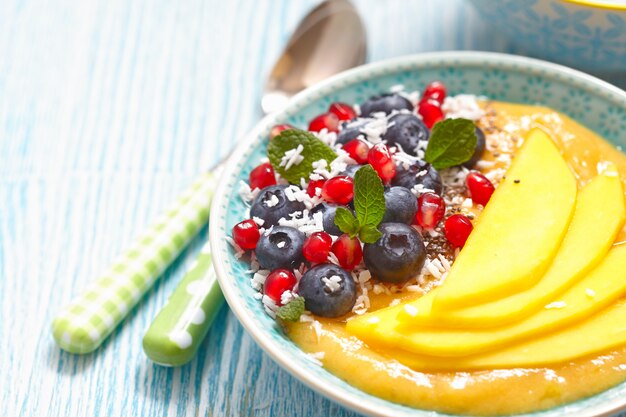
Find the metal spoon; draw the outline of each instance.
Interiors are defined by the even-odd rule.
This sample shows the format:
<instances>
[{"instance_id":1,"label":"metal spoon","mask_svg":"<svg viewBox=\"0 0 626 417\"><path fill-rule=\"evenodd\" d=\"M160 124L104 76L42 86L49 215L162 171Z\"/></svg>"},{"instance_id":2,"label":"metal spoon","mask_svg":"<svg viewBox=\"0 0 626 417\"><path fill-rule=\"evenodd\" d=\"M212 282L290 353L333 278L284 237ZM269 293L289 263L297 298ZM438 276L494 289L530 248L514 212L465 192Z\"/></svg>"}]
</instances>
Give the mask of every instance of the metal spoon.
<instances>
[{"instance_id":1,"label":"metal spoon","mask_svg":"<svg viewBox=\"0 0 626 417\"><path fill-rule=\"evenodd\" d=\"M161 273L176 257L208 220L210 202L216 179L223 163L219 163L208 173L204 173L184 195L149 229L84 293L71 301L53 321L52 330L55 341L63 349L72 353L88 353L96 350L151 287ZM331 75L363 63L365 59L366 39L363 25L356 10L348 0L326 0L315 8L301 21L270 74L262 100L262 109L267 113L280 109L293 94ZM177 366L191 361L224 301L212 267L208 243L201 253L150 326L143 339L143 345L146 355L155 362L167 366Z\"/></svg>"},{"instance_id":2,"label":"metal spoon","mask_svg":"<svg viewBox=\"0 0 626 417\"><path fill-rule=\"evenodd\" d=\"M366 36L363 24L354 6L347 0L332 0L323 2L310 12L300 23L290 39L284 51L275 64L266 83L261 103L264 113L271 113L283 107L294 94L334 74L364 63L366 55Z\"/></svg>"}]
</instances>

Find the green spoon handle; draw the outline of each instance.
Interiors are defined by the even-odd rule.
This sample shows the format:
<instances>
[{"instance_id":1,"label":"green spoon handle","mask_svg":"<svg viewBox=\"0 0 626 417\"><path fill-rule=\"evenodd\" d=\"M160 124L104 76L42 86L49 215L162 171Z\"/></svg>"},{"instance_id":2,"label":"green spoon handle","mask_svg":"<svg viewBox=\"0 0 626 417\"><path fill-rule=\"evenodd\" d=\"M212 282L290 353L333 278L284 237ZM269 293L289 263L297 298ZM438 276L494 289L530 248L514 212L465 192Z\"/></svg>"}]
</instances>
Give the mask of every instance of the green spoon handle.
<instances>
[{"instance_id":1,"label":"green spoon handle","mask_svg":"<svg viewBox=\"0 0 626 417\"><path fill-rule=\"evenodd\" d=\"M205 337L224 301L223 295L217 282L210 251L209 243L206 243L199 256L170 297L167 303L157 315L143 338L143 348L146 355L155 363L166 366L180 366L191 360L195 355L202 341Z\"/></svg>"},{"instance_id":2,"label":"green spoon handle","mask_svg":"<svg viewBox=\"0 0 626 417\"><path fill-rule=\"evenodd\" d=\"M85 291L70 302L52 322L52 331L54 339L61 348L72 353L88 353L94 351L107 337L152 286L156 280L188 243L207 222L215 184L215 176L210 173L205 173L191 186L163 216L139 238L131 248L120 256L117 262Z\"/></svg>"}]
</instances>

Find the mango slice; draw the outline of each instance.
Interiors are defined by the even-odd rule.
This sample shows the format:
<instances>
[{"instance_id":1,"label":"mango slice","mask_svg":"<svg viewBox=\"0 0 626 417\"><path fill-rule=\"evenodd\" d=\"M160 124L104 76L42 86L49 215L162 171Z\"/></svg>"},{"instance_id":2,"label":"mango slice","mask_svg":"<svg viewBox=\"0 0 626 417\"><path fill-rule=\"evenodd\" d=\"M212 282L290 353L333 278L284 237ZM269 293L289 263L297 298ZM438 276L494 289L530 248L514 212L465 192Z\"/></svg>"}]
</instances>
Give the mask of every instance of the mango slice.
<instances>
[{"instance_id":1,"label":"mango slice","mask_svg":"<svg viewBox=\"0 0 626 417\"><path fill-rule=\"evenodd\" d=\"M387 355L416 370L445 371L453 371L531 367L542 367L566 362L585 357L602 353L626 344L626 301L622 300L617 303L581 322L565 328L559 332L553 333L499 350L480 355L458 358L442 358L421 355L394 348L384 351Z\"/></svg>"},{"instance_id":2,"label":"mango slice","mask_svg":"<svg viewBox=\"0 0 626 417\"><path fill-rule=\"evenodd\" d=\"M478 354L511 345L515 342L531 336L535 338L584 319L615 301L626 293L626 244L612 247L602 262L558 299L544 306L542 310L520 322L507 326L481 330L438 330L431 328L406 328L397 319L397 314L409 304L402 304L365 315L347 322L347 331L374 346L399 348L415 353L443 357L458 357ZM584 338L580 337L579 341L589 342Z\"/></svg>"},{"instance_id":3,"label":"mango slice","mask_svg":"<svg viewBox=\"0 0 626 417\"><path fill-rule=\"evenodd\" d=\"M399 313L398 320L409 325L479 328L498 326L518 321L538 310L576 282L598 263L605 256L623 225L626 218L623 189L615 165L609 164L602 173L593 179L579 192L573 217L566 235L551 265L537 284L529 289L501 299L464 309L443 311L431 311L430 304L433 296L420 298L413 303L414 309L409 309L412 314L404 310Z\"/></svg>"},{"instance_id":4,"label":"mango slice","mask_svg":"<svg viewBox=\"0 0 626 417\"><path fill-rule=\"evenodd\" d=\"M577 191L575 178L549 136L541 129L533 129L527 136L524 144L516 155L504 181L497 188L481 215L478 223L455 262L445 282L439 289L433 303L433 308L441 310L462 308L505 297L527 289L536 284L551 262L566 232L573 213Z\"/></svg>"}]
</instances>

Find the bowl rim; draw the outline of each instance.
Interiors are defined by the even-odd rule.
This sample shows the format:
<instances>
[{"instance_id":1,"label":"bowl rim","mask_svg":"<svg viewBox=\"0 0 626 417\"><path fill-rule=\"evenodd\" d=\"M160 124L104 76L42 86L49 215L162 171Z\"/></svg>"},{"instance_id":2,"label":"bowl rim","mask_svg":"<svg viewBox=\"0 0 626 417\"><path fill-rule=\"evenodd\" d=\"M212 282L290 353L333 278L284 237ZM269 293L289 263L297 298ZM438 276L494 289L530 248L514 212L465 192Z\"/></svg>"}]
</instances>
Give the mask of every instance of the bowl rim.
<instances>
[{"instance_id":1,"label":"bowl rim","mask_svg":"<svg viewBox=\"0 0 626 417\"><path fill-rule=\"evenodd\" d=\"M398 410L389 410L387 406L357 397L351 393L324 383L295 362L280 354L280 349L264 329L254 325L247 316L244 300L239 297L229 276L229 269L222 258L222 253L218 249L224 240L218 224L224 217L226 207L223 203L230 185L228 179L237 173L237 168L247 149L260 139L260 135L279 119L289 115L290 109L312 98L317 98L320 92L334 85L344 85L351 80L361 81L367 78L367 74L391 67L407 67L420 62L437 62L437 64L466 65L482 66L487 61L500 65L509 65L530 70L539 71L543 74L564 74L576 79L583 84L592 85L595 90L601 90L616 101L626 103L626 92L607 82L577 70L565 66L536 59L508 54L476 51L446 51L414 54L378 61L353 68L333 76L295 95L282 110L268 115L258 122L233 149L231 156L227 160L213 199L209 227L209 238L217 278L228 305L247 332L264 351L278 364L293 376L313 390L329 399L350 409L369 416L382 417L413 415L423 413L432 416L442 416L448 414L416 408L414 413L403 413ZM600 417L609 416L626 408L626 399L616 399L582 411L576 411L575 415L582 417ZM363 392L368 396L379 398L372 394Z\"/></svg>"}]
</instances>

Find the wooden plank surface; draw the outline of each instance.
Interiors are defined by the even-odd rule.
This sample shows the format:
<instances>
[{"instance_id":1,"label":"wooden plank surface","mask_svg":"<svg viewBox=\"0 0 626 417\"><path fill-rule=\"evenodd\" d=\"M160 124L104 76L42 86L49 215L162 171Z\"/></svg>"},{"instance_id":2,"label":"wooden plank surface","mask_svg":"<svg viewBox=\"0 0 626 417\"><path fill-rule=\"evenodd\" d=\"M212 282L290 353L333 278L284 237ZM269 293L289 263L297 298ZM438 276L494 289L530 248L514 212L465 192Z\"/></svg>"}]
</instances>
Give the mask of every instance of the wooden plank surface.
<instances>
[{"instance_id":1,"label":"wooden plank surface","mask_svg":"<svg viewBox=\"0 0 626 417\"><path fill-rule=\"evenodd\" d=\"M195 361L182 368L168 369L152 365L142 354L141 339L150 322L188 266L206 236L205 230L100 349L91 355L75 356L61 352L53 343L49 329L51 317L106 266L200 172L228 153L233 144L261 117L259 102L264 76L299 19L317 1L309 0L133 0L4 0L0 2L0 313L0 403L6 416L333 416L354 416L308 389L274 364L245 333L232 314L224 307ZM451 49L514 51L502 38L491 36L477 14L464 1L357 0L368 28L370 61L416 52Z\"/></svg>"}]
</instances>

